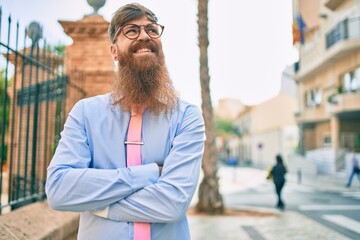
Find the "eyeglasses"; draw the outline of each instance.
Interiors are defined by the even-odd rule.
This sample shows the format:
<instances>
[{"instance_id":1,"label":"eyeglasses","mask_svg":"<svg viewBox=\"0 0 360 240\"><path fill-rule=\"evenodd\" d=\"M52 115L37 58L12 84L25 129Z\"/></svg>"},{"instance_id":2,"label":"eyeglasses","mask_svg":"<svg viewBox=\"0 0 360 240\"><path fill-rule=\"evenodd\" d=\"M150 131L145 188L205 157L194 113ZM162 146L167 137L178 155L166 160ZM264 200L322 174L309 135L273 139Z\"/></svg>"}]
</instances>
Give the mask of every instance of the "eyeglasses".
<instances>
[{"instance_id":1,"label":"eyeglasses","mask_svg":"<svg viewBox=\"0 0 360 240\"><path fill-rule=\"evenodd\" d=\"M164 28L165 27L159 24L153 23L152 24L144 25L128 24L123 26L118 29L114 36L114 41L112 42L115 42L117 35L122 31L125 37L132 40L138 38L141 32L141 27L144 27L144 29L146 33L149 37L154 39L158 38L162 35Z\"/></svg>"}]
</instances>

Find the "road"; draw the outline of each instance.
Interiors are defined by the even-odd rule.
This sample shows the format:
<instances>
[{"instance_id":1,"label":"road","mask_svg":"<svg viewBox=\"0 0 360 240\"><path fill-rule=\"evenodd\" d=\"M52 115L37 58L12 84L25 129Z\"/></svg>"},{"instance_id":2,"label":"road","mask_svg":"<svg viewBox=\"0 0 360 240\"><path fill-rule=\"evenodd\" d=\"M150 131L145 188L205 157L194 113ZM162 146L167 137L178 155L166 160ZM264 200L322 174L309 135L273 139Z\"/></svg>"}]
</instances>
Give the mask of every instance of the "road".
<instances>
[{"instance_id":1,"label":"road","mask_svg":"<svg viewBox=\"0 0 360 240\"><path fill-rule=\"evenodd\" d=\"M296 211L336 231L352 239L360 239L360 187L358 183L353 186L349 192L345 187L343 191L326 191L288 181L284 189L283 195L286 205L285 211ZM224 188L222 192L224 200L226 206L241 207L245 206L267 208L273 208L276 203L276 197L272 182L264 181L265 173L257 171L243 172L239 173L223 169L220 173L220 178L224 177L228 179L232 178L232 183L226 185L235 185ZM238 185L238 189L233 188Z\"/></svg>"}]
</instances>

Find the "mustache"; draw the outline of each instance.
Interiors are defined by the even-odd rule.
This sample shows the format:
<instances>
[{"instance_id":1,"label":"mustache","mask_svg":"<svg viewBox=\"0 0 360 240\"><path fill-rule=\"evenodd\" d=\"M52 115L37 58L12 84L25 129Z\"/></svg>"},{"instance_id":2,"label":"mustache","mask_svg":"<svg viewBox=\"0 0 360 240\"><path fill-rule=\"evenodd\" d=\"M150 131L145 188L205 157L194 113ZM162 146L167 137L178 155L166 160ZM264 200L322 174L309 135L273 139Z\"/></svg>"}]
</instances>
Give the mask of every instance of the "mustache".
<instances>
[{"instance_id":1,"label":"mustache","mask_svg":"<svg viewBox=\"0 0 360 240\"><path fill-rule=\"evenodd\" d=\"M130 52L134 52L138 50L139 49L143 48L147 48L151 50L153 52L158 53L159 51L159 47L154 43L150 41L145 41L147 42L137 42L133 44L130 48Z\"/></svg>"}]
</instances>

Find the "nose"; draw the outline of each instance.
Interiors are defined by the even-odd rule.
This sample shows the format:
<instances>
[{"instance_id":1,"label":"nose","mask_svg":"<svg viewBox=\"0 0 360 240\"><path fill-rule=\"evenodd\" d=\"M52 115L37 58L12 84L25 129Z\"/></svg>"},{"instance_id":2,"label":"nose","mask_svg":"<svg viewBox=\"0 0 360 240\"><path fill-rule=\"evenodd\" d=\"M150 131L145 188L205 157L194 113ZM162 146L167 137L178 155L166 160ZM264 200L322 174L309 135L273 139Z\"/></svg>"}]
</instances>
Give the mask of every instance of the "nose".
<instances>
[{"instance_id":1,"label":"nose","mask_svg":"<svg viewBox=\"0 0 360 240\"><path fill-rule=\"evenodd\" d=\"M150 39L149 35L146 33L145 28L144 26L140 26L140 33L138 37L138 40L142 41L146 41Z\"/></svg>"}]
</instances>

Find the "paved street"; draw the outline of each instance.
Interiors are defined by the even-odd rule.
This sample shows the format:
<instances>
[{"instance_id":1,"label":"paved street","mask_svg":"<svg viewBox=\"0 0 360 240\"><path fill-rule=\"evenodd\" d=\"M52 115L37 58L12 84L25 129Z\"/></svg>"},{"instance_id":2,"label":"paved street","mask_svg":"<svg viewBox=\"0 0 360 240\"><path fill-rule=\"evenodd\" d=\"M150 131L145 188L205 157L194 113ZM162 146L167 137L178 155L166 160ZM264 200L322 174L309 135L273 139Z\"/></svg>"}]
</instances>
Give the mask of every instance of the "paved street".
<instances>
[{"instance_id":1,"label":"paved street","mask_svg":"<svg viewBox=\"0 0 360 240\"><path fill-rule=\"evenodd\" d=\"M212 217L190 216L190 223L192 234L192 239L250 239L254 240L273 239L360 239L360 183L355 181L350 189L344 187L343 179L330 178L326 176L320 176L315 179L303 178L303 183L298 185L296 177L290 174L283 193L287 209L283 212L275 209L276 198L272 182L265 180L266 171L250 168L240 168L222 167L219 169L220 185L226 207L243 210L250 210L268 213L271 215L262 217L244 216L232 216Z\"/></svg>"}]
</instances>

